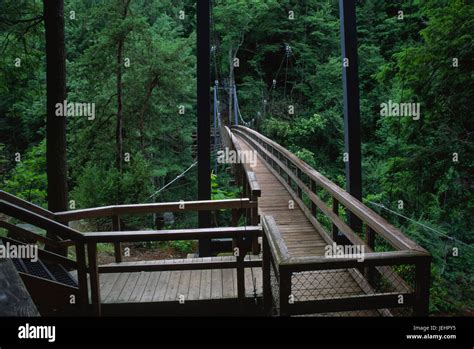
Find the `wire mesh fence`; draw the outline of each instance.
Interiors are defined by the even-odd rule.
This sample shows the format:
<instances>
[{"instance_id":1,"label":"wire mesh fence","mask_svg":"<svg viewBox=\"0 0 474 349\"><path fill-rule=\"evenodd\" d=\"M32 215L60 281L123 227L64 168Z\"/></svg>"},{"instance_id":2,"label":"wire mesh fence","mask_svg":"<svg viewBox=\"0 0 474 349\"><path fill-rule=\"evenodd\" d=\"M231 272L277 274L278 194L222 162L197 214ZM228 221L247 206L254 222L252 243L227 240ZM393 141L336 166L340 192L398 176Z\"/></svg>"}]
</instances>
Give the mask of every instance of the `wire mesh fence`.
<instances>
[{"instance_id":1,"label":"wire mesh fence","mask_svg":"<svg viewBox=\"0 0 474 349\"><path fill-rule=\"evenodd\" d=\"M319 316L408 316L412 314L412 308L404 305L405 303L404 295L414 293L414 265L399 265L394 267L382 266L367 268L360 270L354 268L313 271L296 272L291 274L291 295L294 302L315 301L354 297L354 302L357 302L357 296L393 295L397 297L400 307L388 309L370 309L364 310L323 313Z\"/></svg>"},{"instance_id":2,"label":"wire mesh fence","mask_svg":"<svg viewBox=\"0 0 474 349\"><path fill-rule=\"evenodd\" d=\"M322 270L311 270L288 273L290 286L288 295L282 292L284 279L280 274L278 265L271 258L269 272L269 282L271 301L271 310L270 315L275 316L285 315L320 316L360 316L364 317L379 316L413 316L413 303L409 302L407 297L413 296L415 292L415 264L401 264L393 266L376 266L356 268L345 268ZM367 303L367 297L389 296L397 302L395 306L393 301L383 308L377 308L368 304L367 309L357 309L359 300L364 299ZM294 309L280 302L280 297L289 297L289 304L307 304L312 303L316 305L312 314L304 310L300 313L287 310ZM317 304L325 301L340 301L346 304L340 311L319 311ZM285 310L280 309L285 305Z\"/></svg>"}]
</instances>

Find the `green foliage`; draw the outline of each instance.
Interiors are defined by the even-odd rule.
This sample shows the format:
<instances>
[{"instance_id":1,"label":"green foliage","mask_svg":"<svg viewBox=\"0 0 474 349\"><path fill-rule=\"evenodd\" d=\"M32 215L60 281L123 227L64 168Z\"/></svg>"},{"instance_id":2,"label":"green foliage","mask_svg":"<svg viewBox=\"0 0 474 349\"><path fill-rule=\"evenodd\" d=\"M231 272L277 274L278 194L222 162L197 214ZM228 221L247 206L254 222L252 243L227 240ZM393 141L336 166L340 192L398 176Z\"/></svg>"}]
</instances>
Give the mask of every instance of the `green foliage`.
<instances>
[{"instance_id":1,"label":"green foliage","mask_svg":"<svg viewBox=\"0 0 474 349\"><path fill-rule=\"evenodd\" d=\"M42 141L39 145L32 147L24 157L17 164L3 181L2 185L2 189L25 200L35 203L46 208L47 186L46 163L45 154L46 142Z\"/></svg>"},{"instance_id":2,"label":"green foliage","mask_svg":"<svg viewBox=\"0 0 474 349\"><path fill-rule=\"evenodd\" d=\"M71 200L75 200L76 204L76 208L84 208L104 206L121 203L132 204L146 202L152 191L151 183L149 173L151 172L149 163L139 154L132 159L122 176L112 164L92 164L84 168L77 181L77 185L70 195ZM145 225L143 218L132 216L134 217L122 217L123 223L127 226L134 226L142 229Z\"/></svg>"},{"instance_id":3,"label":"green foliage","mask_svg":"<svg viewBox=\"0 0 474 349\"><path fill-rule=\"evenodd\" d=\"M186 254L195 252L196 248L196 242L191 240L178 240L176 241L171 241L167 243L167 247L168 246L182 253Z\"/></svg>"},{"instance_id":4,"label":"green foliage","mask_svg":"<svg viewBox=\"0 0 474 349\"><path fill-rule=\"evenodd\" d=\"M150 182L147 177L150 170L150 165L139 153L130 163L125 172L121 175L112 164L91 164L85 167L83 171L79 175L79 179L77 185L70 196L76 201L77 208L83 208L103 206L120 203L120 202L131 203L144 202L151 193Z\"/></svg>"},{"instance_id":5,"label":"green foliage","mask_svg":"<svg viewBox=\"0 0 474 349\"><path fill-rule=\"evenodd\" d=\"M237 189L233 188L222 189L225 187L225 183L222 182L224 181L219 181L218 179L219 177L215 173L211 173L211 199L214 200L220 200L231 199L236 198L237 194Z\"/></svg>"}]
</instances>

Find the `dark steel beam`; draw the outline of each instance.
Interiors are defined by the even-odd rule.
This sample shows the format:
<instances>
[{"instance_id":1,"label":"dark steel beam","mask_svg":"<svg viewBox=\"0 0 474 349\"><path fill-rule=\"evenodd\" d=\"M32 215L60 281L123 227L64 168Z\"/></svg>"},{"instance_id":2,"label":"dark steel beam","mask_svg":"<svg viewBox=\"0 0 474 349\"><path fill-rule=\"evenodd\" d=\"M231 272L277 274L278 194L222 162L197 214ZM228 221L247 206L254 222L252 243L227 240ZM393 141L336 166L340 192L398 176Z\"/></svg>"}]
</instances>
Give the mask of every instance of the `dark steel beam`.
<instances>
[{"instance_id":1,"label":"dark steel beam","mask_svg":"<svg viewBox=\"0 0 474 349\"><path fill-rule=\"evenodd\" d=\"M210 147L211 143L210 132L211 123L210 114L211 95L210 86L210 4L208 0L197 1L197 80L198 84L197 89L197 110L198 114L197 137L198 177L198 200L209 200L211 197L211 164ZM210 227L211 223L211 216L209 211L200 211L198 218L199 228ZM211 239L199 239L199 256L210 256Z\"/></svg>"},{"instance_id":2,"label":"dark steel beam","mask_svg":"<svg viewBox=\"0 0 474 349\"><path fill-rule=\"evenodd\" d=\"M346 182L346 190L353 196L359 200L362 199L361 149L360 118L359 91L358 66L357 41L356 10L356 2L353 0L340 0L341 44L343 67L342 73L343 81L344 110L345 151L348 156L348 161L345 162ZM361 222L355 215L349 214L349 225L355 230L360 231L361 226Z\"/></svg>"}]
</instances>

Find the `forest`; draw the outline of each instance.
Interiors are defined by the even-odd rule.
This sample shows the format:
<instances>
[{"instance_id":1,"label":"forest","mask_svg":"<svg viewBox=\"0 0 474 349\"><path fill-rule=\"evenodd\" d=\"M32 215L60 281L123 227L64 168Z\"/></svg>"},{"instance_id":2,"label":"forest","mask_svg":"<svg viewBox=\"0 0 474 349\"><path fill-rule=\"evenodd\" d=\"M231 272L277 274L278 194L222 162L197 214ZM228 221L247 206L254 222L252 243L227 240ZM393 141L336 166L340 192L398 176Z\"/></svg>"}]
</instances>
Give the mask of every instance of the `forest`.
<instances>
[{"instance_id":1,"label":"forest","mask_svg":"<svg viewBox=\"0 0 474 349\"><path fill-rule=\"evenodd\" d=\"M473 315L474 303L474 190L474 82L473 59L474 5L468 0L400 0L394 1L360 0L357 4L357 22L362 152L363 202L433 254L430 310L433 315ZM67 209L84 208L119 204L194 200L197 192L194 137L196 129L196 4L192 0L66 0L64 9L67 99L63 109L68 111L66 131ZM345 188L343 102L339 9L337 0L213 0L211 22L211 82L218 81L223 87L235 84L243 121L283 146L341 187ZM43 21L43 0L8 0L0 2L0 189L42 206L48 207L46 163L46 88L45 27ZM238 197L238 190L229 184L230 178L221 164L212 175L212 196L217 199ZM417 104L420 115L409 116L381 112L382 106L393 103ZM164 246L143 245L142 249L166 249L175 253L195 253L195 244L174 242ZM165 225L176 228L196 224L196 216L183 214L164 218ZM130 227L145 228L153 225L152 220L124 217L124 224ZM67 109L67 101L85 104L84 112ZM106 229L107 222L96 221L97 229Z\"/></svg>"}]
</instances>

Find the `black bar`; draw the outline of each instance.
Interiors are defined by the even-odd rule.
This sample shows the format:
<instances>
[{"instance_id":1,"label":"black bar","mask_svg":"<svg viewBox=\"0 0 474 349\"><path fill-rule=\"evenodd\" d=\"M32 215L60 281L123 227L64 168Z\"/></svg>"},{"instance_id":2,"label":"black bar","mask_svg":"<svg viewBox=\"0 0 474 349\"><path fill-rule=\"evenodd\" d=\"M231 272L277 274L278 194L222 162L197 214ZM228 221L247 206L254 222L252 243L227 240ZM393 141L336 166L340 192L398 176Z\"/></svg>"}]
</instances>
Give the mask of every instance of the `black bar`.
<instances>
[{"instance_id":1,"label":"black bar","mask_svg":"<svg viewBox=\"0 0 474 349\"><path fill-rule=\"evenodd\" d=\"M360 116L359 95L358 66L357 43L356 8L356 2L352 0L340 0L341 44L343 63L345 59L348 59L348 67L343 65L343 77L344 109L345 141L345 151L349 156L349 160L345 163L346 179L346 190L353 196L361 201L362 196L361 154ZM356 231L360 231L361 225L360 219L351 213L349 216L349 225Z\"/></svg>"},{"instance_id":2,"label":"black bar","mask_svg":"<svg viewBox=\"0 0 474 349\"><path fill-rule=\"evenodd\" d=\"M211 101L210 90L210 6L209 1L197 1L197 79L198 83L197 90L197 101L198 121L197 134L198 178L198 200L209 200L211 197L211 168L210 145L210 129L211 125L210 120L210 105ZM209 211L200 211L198 218L198 223L200 228L210 227L211 223L211 216ZM201 257L210 255L211 239L199 239L199 254Z\"/></svg>"}]
</instances>

